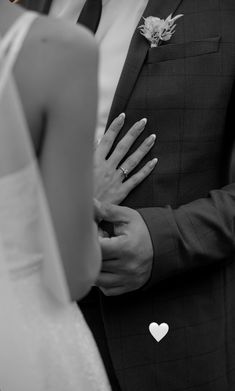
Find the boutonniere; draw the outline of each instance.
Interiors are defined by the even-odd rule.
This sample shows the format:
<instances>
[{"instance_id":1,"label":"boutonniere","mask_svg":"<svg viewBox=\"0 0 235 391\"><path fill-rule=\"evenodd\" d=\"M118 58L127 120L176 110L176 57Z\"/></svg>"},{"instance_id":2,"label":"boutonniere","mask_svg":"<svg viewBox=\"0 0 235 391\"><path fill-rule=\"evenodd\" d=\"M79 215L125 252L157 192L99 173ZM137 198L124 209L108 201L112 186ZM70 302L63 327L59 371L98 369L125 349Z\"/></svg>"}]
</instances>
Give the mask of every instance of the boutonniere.
<instances>
[{"instance_id":1,"label":"boutonniere","mask_svg":"<svg viewBox=\"0 0 235 391\"><path fill-rule=\"evenodd\" d=\"M151 44L151 48L158 47L161 42L162 41L166 41L170 40L172 36L175 32L176 25L175 23L177 19L181 18L184 14L180 14L172 18L172 14L171 14L165 19L161 19L157 17L150 16L146 18L142 18L144 19L144 24L140 26L139 25L140 31L140 32Z\"/></svg>"}]
</instances>

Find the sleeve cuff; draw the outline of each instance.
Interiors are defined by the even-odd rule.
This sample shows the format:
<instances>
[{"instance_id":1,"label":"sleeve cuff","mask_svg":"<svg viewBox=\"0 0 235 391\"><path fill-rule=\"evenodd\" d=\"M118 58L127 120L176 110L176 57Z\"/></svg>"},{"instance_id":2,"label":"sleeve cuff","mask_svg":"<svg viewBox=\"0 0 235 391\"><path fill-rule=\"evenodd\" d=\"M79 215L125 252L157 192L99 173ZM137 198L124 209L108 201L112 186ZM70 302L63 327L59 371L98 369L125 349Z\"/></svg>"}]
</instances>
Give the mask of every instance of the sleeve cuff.
<instances>
[{"instance_id":1,"label":"sleeve cuff","mask_svg":"<svg viewBox=\"0 0 235 391\"><path fill-rule=\"evenodd\" d=\"M180 267L177 234L178 230L173 215L172 210L169 206L165 208L153 208L137 209L143 219L149 231L152 242L154 255L153 258L153 263L152 272L149 280L142 289L147 290L154 288L159 282L175 274L178 274Z\"/></svg>"}]
</instances>

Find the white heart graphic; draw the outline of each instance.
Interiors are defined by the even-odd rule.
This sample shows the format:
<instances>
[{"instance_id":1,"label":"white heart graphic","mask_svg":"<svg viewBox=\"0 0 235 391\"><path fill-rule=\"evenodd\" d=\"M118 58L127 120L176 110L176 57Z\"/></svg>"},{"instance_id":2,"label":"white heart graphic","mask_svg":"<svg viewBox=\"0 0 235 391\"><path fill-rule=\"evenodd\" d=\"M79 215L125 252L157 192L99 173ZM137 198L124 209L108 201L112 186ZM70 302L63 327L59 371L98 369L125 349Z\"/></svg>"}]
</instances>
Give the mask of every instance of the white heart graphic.
<instances>
[{"instance_id":1,"label":"white heart graphic","mask_svg":"<svg viewBox=\"0 0 235 391\"><path fill-rule=\"evenodd\" d=\"M158 342L159 342L165 337L169 330L169 328L168 324L164 323L161 323L159 326L158 323L152 322L149 326L149 330L151 334L156 340Z\"/></svg>"}]
</instances>

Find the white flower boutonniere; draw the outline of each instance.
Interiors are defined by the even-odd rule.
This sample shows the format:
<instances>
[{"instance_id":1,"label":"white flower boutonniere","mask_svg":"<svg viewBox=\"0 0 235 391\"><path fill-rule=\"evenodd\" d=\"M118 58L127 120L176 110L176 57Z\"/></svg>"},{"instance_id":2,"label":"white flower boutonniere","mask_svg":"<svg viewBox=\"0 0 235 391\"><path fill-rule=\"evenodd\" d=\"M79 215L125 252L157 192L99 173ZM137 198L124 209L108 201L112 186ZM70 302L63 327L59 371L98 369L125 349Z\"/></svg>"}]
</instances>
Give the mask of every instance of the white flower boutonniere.
<instances>
[{"instance_id":1,"label":"white flower boutonniere","mask_svg":"<svg viewBox=\"0 0 235 391\"><path fill-rule=\"evenodd\" d=\"M144 24L139 27L141 31L140 31L143 36L148 40L149 40L151 44L151 48L156 47L162 42L160 41L166 41L170 40L175 31L176 25L175 23L177 19L181 18L184 14L180 14L172 18L172 14L165 19L166 20L151 16L146 18L142 18L144 19Z\"/></svg>"}]
</instances>

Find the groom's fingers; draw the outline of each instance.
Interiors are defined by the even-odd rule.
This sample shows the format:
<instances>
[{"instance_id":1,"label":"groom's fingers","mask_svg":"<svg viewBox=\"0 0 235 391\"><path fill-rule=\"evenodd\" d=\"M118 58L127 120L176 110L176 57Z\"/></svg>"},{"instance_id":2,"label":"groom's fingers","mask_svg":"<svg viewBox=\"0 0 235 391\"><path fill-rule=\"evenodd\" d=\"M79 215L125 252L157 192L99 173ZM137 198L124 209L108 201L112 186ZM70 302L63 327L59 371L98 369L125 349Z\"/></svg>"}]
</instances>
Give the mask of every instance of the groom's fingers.
<instances>
[{"instance_id":1,"label":"groom's fingers","mask_svg":"<svg viewBox=\"0 0 235 391\"><path fill-rule=\"evenodd\" d=\"M107 273L111 273L115 274L116 273L123 272L123 263L119 262L121 261L117 259L106 259L108 260L103 260L102 265L101 273L102 272Z\"/></svg>"},{"instance_id":2,"label":"groom's fingers","mask_svg":"<svg viewBox=\"0 0 235 391\"><path fill-rule=\"evenodd\" d=\"M103 288L107 289L120 287L123 285L121 277L115 274L107 273L100 273L100 274L97 281L96 280L96 285Z\"/></svg>"},{"instance_id":3,"label":"groom's fingers","mask_svg":"<svg viewBox=\"0 0 235 391\"><path fill-rule=\"evenodd\" d=\"M102 255L103 260L112 259L118 259L119 257L124 244L123 236L116 236L118 237L104 238L99 238L99 242L101 247Z\"/></svg>"},{"instance_id":4,"label":"groom's fingers","mask_svg":"<svg viewBox=\"0 0 235 391\"><path fill-rule=\"evenodd\" d=\"M123 294L127 292L125 290L124 287L111 288L107 289L100 287L99 287L101 291L102 291L105 296L118 296Z\"/></svg>"},{"instance_id":5,"label":"groom's fingers","mask_svg":"<svg viewBox=\"0 0 235 391\"><path fill-rule=\"evenodd\" d=\"M109 222L117 223L121 223L128 222L128 208L125 207L112 204L103 203L102 202L101 207L99 210L100 216L105 220Z\"/></svg>"}]
</instances>

